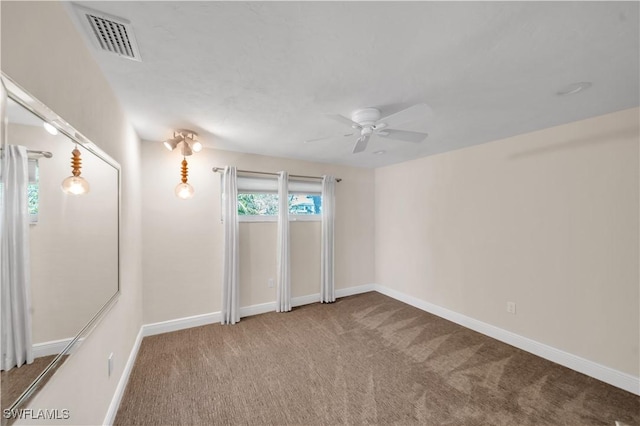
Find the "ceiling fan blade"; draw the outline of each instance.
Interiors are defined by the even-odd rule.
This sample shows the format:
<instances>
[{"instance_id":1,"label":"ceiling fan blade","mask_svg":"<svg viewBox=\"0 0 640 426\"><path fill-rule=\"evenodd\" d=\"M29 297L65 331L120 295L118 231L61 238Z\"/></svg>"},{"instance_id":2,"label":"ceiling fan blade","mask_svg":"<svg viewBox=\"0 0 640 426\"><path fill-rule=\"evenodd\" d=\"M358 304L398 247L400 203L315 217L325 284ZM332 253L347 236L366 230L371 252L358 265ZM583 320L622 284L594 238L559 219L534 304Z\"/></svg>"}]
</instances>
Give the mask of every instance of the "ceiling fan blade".
<instances>
[{"instance_id":1,"label":"ceiling fan blade","mask_svg":"<svg viewBox=\"0 0 640 426\"><path fill-rule=\"evenodd\" d=\"M369 138L369 135L364 135L359 138L354 146L353 150L353 154L361 152L365 150L367 146Z\"/></svg>"},{"instance_id":2,"label":"ceiling fan blade","mask_svg":"<svg viewBox=\"0 0 640 426\"><path fill-rule=\"evenodd\" d=\"M326 117L334 120L347 125L353 128L361 129L362 127L357 123L348 118L338 114L326 114Z\"/></svg>"},{"instance_id":3,"label":"ceiling fan blade","mask_svg":"<svg viewBox=\"0 0 640 426\"><path fill-rule=\"evenodd\" d=\"M387 124L387 127L396 127L401 124L414 121L422 121L428 118L432 113L431 108L426 104L417 104L410 107L385 117L378 120L378 122L382 122Z\"/></svg>"},{"instance_id":4,"label":"ceiling fan blade","mask_svg":"<svg viewBox=\"0 0 640 426\"><path fill-rule=\"evenodd\" d=\"M312 143L316 142L323 141L340 138L341 137L346 137L351 136L354 134L352 133L348 133L346 134L334 136L331 136L319 138L304 140L304 143Z\"/></svg>"},{"instance_id":5,"label":"ceiling fan blade","mask_svg":"<svg viewBox=\"0 0 640 426\"><path fill-rule=\"evenodd\" d=\"M419 143L426 139L428 135L427 133L392 129L385 129L384 131L376 133L379 136L385 138L399 140L408 142Z\"/></svg>"}]
</instances>

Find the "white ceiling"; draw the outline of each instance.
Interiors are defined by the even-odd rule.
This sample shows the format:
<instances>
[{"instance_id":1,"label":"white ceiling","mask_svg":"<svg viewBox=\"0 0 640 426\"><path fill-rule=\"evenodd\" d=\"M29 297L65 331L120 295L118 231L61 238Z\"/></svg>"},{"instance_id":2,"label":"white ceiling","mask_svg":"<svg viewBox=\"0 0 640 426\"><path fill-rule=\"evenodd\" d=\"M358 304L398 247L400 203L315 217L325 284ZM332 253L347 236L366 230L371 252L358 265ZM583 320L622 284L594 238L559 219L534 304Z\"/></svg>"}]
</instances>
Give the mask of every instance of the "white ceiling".
<instances>
[{"instance_id":1,"label":"white ceiling","mask_svg":"<svg viewBox=\"0 0 640 426\"><path fill-rule=\"evenodd\" d=\"M188 2L80 2L84 6L130 20L144 60L137 63L99 50L86 41L142 139L158 142L171 136L173 128L189 128L199 132L206 147L366 167L376 167L477 144L632 107L639 105L639 2ZM361 107L378 107L384 116L417 103L427 103L434 109L432 118L410 124L403 129L429 132L429 137L421 145L373 137L366 152L351 155L353 137L306 144L303 140L348 133L349 128L324 116L325 112L347 115ZM555 93L572 82L593 82L591 89L566 97ZM372 155L375 150L387 150L385 155Z\"/></svg>"}]
</instances>

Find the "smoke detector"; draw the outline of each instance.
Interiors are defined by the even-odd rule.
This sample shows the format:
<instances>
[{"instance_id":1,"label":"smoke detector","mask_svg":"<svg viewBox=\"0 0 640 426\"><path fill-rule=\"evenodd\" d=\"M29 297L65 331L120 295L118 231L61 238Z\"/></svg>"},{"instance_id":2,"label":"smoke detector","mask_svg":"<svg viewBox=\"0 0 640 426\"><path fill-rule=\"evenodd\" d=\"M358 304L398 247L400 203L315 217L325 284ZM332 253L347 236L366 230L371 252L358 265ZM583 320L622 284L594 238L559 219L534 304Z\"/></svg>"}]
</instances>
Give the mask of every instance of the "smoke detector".
<instances>
[{"instance_id":1,"label":"smoke detector","mask_svg":"<svg viewBox=\"0 0 640 426\"><path fill-rule=\"evenodd\" d=\"M137 61L142 61L131 23L125 19L109 15L102 12L83 7L78 5L74 5L82 26L86 34L91 40L93 45L100 50L116 55L120 57Z\"/></svg>"}]
</instances>

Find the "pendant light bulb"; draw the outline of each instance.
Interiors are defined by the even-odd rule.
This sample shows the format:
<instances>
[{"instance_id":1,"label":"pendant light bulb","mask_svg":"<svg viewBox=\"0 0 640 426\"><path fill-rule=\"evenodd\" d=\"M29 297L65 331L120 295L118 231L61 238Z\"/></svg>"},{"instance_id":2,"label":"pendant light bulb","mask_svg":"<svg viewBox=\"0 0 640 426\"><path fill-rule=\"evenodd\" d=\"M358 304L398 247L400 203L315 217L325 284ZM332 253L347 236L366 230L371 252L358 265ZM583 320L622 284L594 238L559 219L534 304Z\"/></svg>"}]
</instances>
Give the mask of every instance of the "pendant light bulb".
<instances>
[{"instance_id":1,"label":"pendant light bulb","mask_svg":"<svg viewBox=\"0 0 640 426\"><path fill-rule=\"evenodd\" d=\"M64 192L69 194L76 195L81 195L89 192L89 185L87 181L83 178L79 176L70 176L63 180L62 184L62 188Z\"/></svg>"},{"instance_id":2,"label":"pendant light bulb","mask_svg":"<svg viewBox=\"0 0 640 426\"><path fill-rule=\"evenodd\" d=\"M63 192L74 195L81 195L89 192L90 188L89 183L81 176L81 153L76 146L72 152L71 162L72 168L72 175L63 180L61 185Z\"/></svg>"},{"instance_id":3,"label":"pendant light bulb","mask_svg":"<svg viewBox=\"0 0 640 426\"><path fill-rule=\"evenodd\" d=\"M188 164L185 157L181 164L181 182L176 186L175 191L176 196L181 199L189 199L193 197L195 191L193 187L188 182Z\"/></svg>"},{"instance_id":4,"label":"pendant light bulb","mask_svg":"<svg viewBox=\"0 0 640 426\"><path fill-rule=\"evenodd\" d=\"M181 183L176 186L175 191L176 196L181 199L188 199L193 197L194 193L194 189L190 184L186 183Z\"/></svg>"}]
</instances>

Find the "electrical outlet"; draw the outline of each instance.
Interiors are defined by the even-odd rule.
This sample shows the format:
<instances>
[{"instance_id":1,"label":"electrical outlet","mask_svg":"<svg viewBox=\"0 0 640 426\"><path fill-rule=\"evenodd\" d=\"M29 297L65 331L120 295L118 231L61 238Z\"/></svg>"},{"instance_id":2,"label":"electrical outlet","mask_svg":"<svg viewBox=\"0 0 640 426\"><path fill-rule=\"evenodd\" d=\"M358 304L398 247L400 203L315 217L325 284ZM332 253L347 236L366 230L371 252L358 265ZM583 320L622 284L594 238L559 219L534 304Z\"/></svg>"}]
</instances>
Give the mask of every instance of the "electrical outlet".
<instances>
[{"instance_id":1,"label":"electrical outlet","mask_svg":"<svg viewBox=\"0 0 640 426\"><path fill-rule=\"evenodd\" d=\"M268 286L269 288L273 288L274 286L274 279L272 278L271 277L268 281Z\"/></svg>"},{"instance_id":2,"label":"electrical outlet","mask_svg":"<svg viewBox=\"0 0 640 426\"><path fill-rule=\"evenodd\" d=\"M516 303L514 302L507 302L507 312L515 315L516 313Z\"/></svg>"},{"instance_id":3,"label":"electrical outlet","mask_svg":"<svg viewBox=\"0 0 640 426\"><path fill-rule=\"evenodd\" d=\"M108 377L110 377L113 371L114 361L114 354L112 353L111 352L108 358Z\"/></svg>"}]
</instances>

